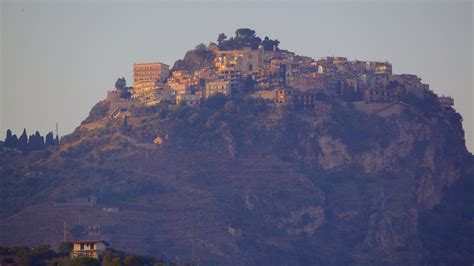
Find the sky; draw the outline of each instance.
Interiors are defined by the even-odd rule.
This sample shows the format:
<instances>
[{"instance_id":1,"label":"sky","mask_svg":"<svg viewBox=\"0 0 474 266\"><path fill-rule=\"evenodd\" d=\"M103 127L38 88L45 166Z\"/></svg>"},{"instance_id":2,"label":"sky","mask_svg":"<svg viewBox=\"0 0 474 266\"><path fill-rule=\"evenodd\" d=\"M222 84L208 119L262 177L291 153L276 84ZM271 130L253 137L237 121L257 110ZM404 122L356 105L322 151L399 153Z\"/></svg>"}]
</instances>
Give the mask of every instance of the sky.
<instances>
[{"instance_id":1,"label":"sky","mask_svg":"<svg viewBox=\"0 0 474 266\"><path fill-rule=\"evenodd\" d=\"M233 34L235 29L245 27L254 29L259 36L279 39L281 48L315 58L327 55L344 56L350 59L388 61L392 63L394 73L417 74L436 94L454 96L456 110L462 114L468 149L474 151L473 68L473 1L428 2L388 1L378 2L338 1L334 2L262 1L201 1L197 2L145 1L28 1L1 0L1 17L0 116L1 120L0 137L4 138L7 128L19 135L25 127L29 135L37 130L44 134L53 130L58 122L60 135L71 133L86 117L94 104L105 98L107 90L111 90L118 78L123 76L132 85L132 63L161 61L170 65L198 44L216 40L219 33Z\"/></svg>"}]
</instances>

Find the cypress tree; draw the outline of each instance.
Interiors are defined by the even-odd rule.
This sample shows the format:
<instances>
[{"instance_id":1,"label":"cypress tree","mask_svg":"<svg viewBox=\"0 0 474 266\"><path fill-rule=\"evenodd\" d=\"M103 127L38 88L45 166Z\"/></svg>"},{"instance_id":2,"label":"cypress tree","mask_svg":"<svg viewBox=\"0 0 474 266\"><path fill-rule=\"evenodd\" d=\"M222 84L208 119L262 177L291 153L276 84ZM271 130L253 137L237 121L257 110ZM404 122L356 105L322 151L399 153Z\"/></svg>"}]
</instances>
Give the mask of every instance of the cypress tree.
<instances>
[{"instance_id":1,"label":"cypress tree","mask_svg":"<svg viewBox=\"0 0 474 266\"><path fill-rule=\"evenodd\" d=\"M60 140L58 135L56 135L54 143L55 144L53 145L58 147L60 144Z\"/></svg>"},{"instance_id":2,"label":"cypress tree","mask_svg":"<svg viewBox=\"0 0 474 266\"><path fill-rule=\"evenodd\" d=\"M6 133L6 137L4 141L4 146L7 148L13 148L12 145L13 139L12 132L9 128Z\"/></svg>"},{"instance_id":3,"label":"cypress tree","mask_svg":"<svg viewBox=\"0 0 474 266\"><path fill-rule=\"evenodd\" d=\"M28 141L28 137L26 131L26 129L24 129L23 132L18 141L18 148L23 151L25 151L27 148Z\"/></svg>"},{"instance_id":4,"label":"cypress tree","mask_svg":"<svg viewBox=\"0 0 474 266\"><path fill-rule=\"evenodd\" d=\"M50 131L46 136L45 143L45 147L51 147L55 145L54 140L53 133Z\"/></svg>"},{"instance_id":5,"label":"cypress tree","mask_svg":"<svg viewBox=\"0 0 474 266\"><path fill-rule=\"evenodd\" d=\"M17 148L18 146L18 137L14 134L12 137L12 144L11 148Z\"/></svg>"}]
</instances>

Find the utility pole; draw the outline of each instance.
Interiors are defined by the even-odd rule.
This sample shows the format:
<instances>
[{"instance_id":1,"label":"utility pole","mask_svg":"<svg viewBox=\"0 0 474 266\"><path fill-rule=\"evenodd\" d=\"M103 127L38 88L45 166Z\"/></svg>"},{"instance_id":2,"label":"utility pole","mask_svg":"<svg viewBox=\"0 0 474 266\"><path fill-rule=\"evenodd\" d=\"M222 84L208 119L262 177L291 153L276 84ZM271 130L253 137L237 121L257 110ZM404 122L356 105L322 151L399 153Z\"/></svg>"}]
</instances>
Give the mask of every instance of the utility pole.
<instances>
[{"instance_id":1,"label":"utility pole","mask_svg":"<svg viewBox=\"0 0 474 266\"><path fill-rule=\"evenodd\" d=\"M63 241L66 242L68 239L68 235L69 235L67 222L66 221L64 222L63 235L64 233L63 237Z\"/></svg>"},{"instance_id":2,"label":"utility pole","mask_svg":"<svg viewBox=\"0 0 474 266\"><path fill-rule=\"evenodd\" d=\"M194 221L194 226L192 236L192 246L191 261L191 265L194 265L195 257L195 253L196 231L196 224Z\"/></svg>"}]
</instances>

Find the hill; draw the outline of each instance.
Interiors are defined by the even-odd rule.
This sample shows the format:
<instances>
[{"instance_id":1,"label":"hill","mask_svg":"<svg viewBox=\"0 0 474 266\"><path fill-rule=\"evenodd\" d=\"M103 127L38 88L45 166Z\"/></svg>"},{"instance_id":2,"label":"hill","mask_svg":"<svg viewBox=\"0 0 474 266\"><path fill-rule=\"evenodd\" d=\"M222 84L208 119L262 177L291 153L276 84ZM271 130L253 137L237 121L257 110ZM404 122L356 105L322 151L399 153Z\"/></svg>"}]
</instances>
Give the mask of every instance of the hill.
<instances>
[{"instance_id":1,"label":"hill","mask_svg":"<svg viewBox=\"0 0 474 266\"><path fill-rule=\"evenodd\" d=\"M71 238L103 237L118 249L175 260L199 262L204 265L346 265L351 264L374 265L462 265L472 263L473 225L473 156L466 150L461 116L452 108L442 108L432 92L425 92L426 97L418 98L408 93L404 95L401 111L385 115L366 111L341 91L339 95L325 94L325 101L331 103L332 111L323 115L294 104L278 105L250 95L256 89L248 83L239 92L227 97L217 94L202 100L200 106L159 104L153 107L135 106L129 109L127 115L112 119L109 115L111 100L100 101L92 110L89 116L73 133L62 138L60 146L25 154L13 149L2 148L0 161L1 169L0 244L8 245L48 243L55 246L62 242L64 223L68 224ZM188 59L184 65L193 64L194 59Z\"/></svg>"}]
</instances>

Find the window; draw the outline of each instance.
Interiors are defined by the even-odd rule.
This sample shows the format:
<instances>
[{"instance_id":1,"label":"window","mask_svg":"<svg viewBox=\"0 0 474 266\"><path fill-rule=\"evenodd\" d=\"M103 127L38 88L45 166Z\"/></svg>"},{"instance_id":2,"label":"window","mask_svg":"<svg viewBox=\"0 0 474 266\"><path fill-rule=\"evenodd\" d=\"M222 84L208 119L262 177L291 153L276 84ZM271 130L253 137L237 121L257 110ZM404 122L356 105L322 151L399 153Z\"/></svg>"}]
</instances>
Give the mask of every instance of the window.
<instances>
[{"instance_id":1,"label":"window","mask_svg":"<svg viewBox=\"0 0 474 266\"><path fill-rule=\"evenodd\" d=\"M90 245L90 249L94 249L94 245L96 244L92 243Z\"/></svg>"},{"instance_id":2,"label":"window","mask_svg":"<svg viewBox=\"0 0 474 266\"><path fill-rule=\"evenodd\" d=\"M81 243L80 246L80 250L84 250L84 243Z\"/></svg>"}]
</instances>

